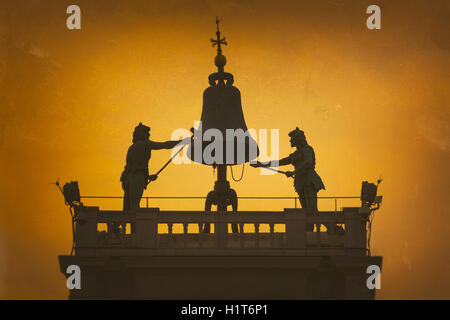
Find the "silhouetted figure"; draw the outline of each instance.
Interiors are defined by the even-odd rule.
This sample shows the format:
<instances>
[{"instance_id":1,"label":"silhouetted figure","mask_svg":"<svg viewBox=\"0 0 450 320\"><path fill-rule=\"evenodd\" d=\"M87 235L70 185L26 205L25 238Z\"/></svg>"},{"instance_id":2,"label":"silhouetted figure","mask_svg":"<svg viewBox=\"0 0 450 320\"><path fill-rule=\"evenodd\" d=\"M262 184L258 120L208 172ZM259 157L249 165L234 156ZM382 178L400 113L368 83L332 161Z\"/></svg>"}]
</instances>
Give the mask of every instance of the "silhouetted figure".
<instances>
[{"instance_id":1,"label":"silhouetted figure","mask_svg":"<svg viewBox=\"0 0 450 320\"><path fill-rule=\"evenodd\" d=\"M289 133L291 146L298 149L287 157L279 160L279 166L292 164L295 168L295 170L286 172L288 177L294 177L294 185L295 189L298 194L302 208L310 209L314 212L317 212L317 192L325 187L320 177L315 170L315 154L313 149L307 142L303 131L296 127L297 128ZM257 164L252 164L253 167L269 167L270 163L262 163L258 162Z\"/></svg>"},{"instance_id":2,"label":"silhouetted figure","mask_svg":"<svg viewBox=\"0 0 450 320\"><path fill-rule=\"evenodd\" d=\"M149 140L150 136L150 128L140 123L133 132L133 143L128 150L127 154L125 167L120 179L124 193L123 211L127 210L139 208L140 201L144 190L149 182L157 179L157 175L149 175L148 164L152 150L170 149L176 146L181 141L176 141L156 142Z\"/></svg>"}]
</instances>

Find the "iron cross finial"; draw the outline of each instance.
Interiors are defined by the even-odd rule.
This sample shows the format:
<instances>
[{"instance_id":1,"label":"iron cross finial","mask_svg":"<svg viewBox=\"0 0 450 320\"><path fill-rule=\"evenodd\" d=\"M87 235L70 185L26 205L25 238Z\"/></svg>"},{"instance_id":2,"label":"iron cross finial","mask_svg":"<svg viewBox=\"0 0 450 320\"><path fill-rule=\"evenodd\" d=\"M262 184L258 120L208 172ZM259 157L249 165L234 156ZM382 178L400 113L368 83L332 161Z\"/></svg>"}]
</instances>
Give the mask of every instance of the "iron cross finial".
<instances>
[{"instance_id":1,"label":"iron cross finial","mask_svg":"<svg viewBox=\"0 0 450 320\"><path fill-rule=\"evenodd\" d=\"M211 37L211 42L213 46L217 45L217 49L218 55L221 55L222 52L221 45L227 45L227 43L225 39L225 37L221 39L220 37L219 24L220 21L218 17L216 15L216 21L217 29L216 33L217 39L212 39Z\"/></svg>"}]
</instances>

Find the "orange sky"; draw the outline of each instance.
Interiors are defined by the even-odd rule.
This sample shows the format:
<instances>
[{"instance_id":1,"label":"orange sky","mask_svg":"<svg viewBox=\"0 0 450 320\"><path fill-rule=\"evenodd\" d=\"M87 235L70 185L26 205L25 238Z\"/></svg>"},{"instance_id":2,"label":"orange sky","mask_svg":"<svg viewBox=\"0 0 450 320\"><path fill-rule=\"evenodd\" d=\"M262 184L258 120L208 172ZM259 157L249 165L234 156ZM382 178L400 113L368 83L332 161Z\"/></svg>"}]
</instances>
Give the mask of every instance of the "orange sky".
<instances>
[{"instance_id":1,"label":"orange sky","mask_svg":"<svg viewBox=\"0 0 450 320\"><path fill-rule=\"evenodd\" d=\"M241 92L245 118L249 128L280 129L280 156L292 153L287 133L298 125L305 133L316 154L318 171L327 187L318 196L359 195L361 180L375 181L381 173L384 179L379 191L384 197L382 209L376 213L371 253L383 256L382 288L377 294L377 298L450 298L449 217L449 71L450 7L447 1L309 1L97 1L76 1L82 11L82 31L68 31L65 26L65 9L73 1L50 1L24 0L1 4L0 41L0 154L1 185L0 264L0 298L67 298L67 293L57 260L57 255L69 253L71 244L70 218L59 191L49 182L78 180L82 195L121 195L120 176L133 129L140 121L152 127L152 139L167 140L174 129L191 127L201 114L202 92L208 85L207 76L215 71L213 60L215 53L209 41L214 35L216 14L223 19L221 29L230 44L222 49L228 61L225 70L232 73ZM170 165L145 195L174 196L205 196L213 187L212 168L198 165ZM246 166L243 181L231 184L240 196L295 196L291 181L280 175L260 176L259 171ZM246 210L279 210L294 205L288 201L255 202L242 200L239 208ZM367 5L380 4L382 12L382 31L369 31L365 26ZM191 200L186 202L161 200L151 203L163 209L202 209L202 201ZM150 172L158 170L170 156L170 151L153 152ZM121 201L98 202L87 201L88 205L100 204L101 208L118 209ZM320 201L319 210L333 208L333 203ZM338 202L342 206L356 203Z\"/></svg>"}]
</instances>

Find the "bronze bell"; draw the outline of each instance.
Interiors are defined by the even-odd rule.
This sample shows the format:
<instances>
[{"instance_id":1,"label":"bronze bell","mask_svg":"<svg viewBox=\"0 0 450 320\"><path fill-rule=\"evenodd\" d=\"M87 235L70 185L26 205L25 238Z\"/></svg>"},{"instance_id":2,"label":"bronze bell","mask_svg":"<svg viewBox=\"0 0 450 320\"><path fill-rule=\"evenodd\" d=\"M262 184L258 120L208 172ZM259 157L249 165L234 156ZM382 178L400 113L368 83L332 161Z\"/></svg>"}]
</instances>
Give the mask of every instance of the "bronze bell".
<instances>
[{"instance_id":1,"label":"bronze bell","mask_svg":"<svg viewBox=\"0 0 450 320\"><path fill-rule=\"evenodd\" d=\"M203 156L203 152L212 141L204 141L202 143L202 157L201 161L196 161L194 154L195 143L191 144L188 156L194 161L204 164L225 164L232 165L245 163L256 158L259 152L256 142L249 134L239 138L236 134L232 136L230 131L227 138L227 129L231 129L238 133L236 130L241 129L240 133L247 133L247 129L242 108L240 91L232 85L232 78L231 74L225 73L215 73L210 76L210 82L212 85L203 92L203 107L201 117L201 133L204 140L205 138L204 133L210 129L217 129L221 132L222 136L219 143L223 150L222 163L206 163ZM229 138L233 138L232 147L227 146ZM232 151L232 155L227 156L227 151ZM215 156L214 149L211 156Z\"/></svg>"},{"instance_id":2,"label":"bronze bell","mask_svg":"<svg viewBox=\"0 0 450 320\"><path fill-rule=\"evenodd\" d=\"M226 43L225 38L220 39L220 33L217 26L217 39L211 39L213 46L217 44L217 55L215 58L215 64L218 68L218 72L214 73L209 76L209 82L210 86L203 92L203 107L201 117L201 126L194 136L194 140L190 145L187 154L189 158L195 162L203 164L216 165L220 164L233 165L244 163L254 159L258 156L259 152L256 142L247 131L247 127L244 117L241 102L241 95L239 90L233 86L233 75L229 73L224 72L224 67L226 63L226 58L222 54L221 45ZM211 149L213 142L217 146L221 145L222 157L218 156L213 163L204 160L206 159L203 157L205 148ZM217 141L206 141L204 134L208 129L218 129L221 133L221 138ZM227 129L237 130L241 129L240 133L246 133L245 136L238 137L229 134L227 138ZM200 132L202 137L202 142L195 143L195 139L199 138ZM215 150L212 150L211 155L215 157ZM195 149L201 146L201 153Z\"/></svg>"}]
</instances>

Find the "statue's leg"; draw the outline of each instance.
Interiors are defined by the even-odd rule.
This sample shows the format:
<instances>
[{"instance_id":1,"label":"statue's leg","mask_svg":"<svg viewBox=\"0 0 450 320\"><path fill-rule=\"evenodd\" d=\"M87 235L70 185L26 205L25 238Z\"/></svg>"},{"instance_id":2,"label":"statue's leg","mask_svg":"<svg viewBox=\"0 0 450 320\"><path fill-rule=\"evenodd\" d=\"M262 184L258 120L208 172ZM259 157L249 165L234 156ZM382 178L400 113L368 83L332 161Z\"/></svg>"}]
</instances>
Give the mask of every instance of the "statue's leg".
<instances>
[{"instance_id":1,"label":"statue's leg","mask_svg":"<svg viewBox=\"0 0 450 320\"><path fill-rule=\"evenodd\" d=\"M306 192L304 187L297 187L296 190L298 194L301 205L302 209L306 209L310 208L307 206L309 205ZM307 231L313 231L314 227L314 225L312 224L308 224L307 227Z\"/></svg>"},{"instance_id":2,"label":"statue's leg","mask_svg":"<svg viewBox=\"0 0 450 320\"><path fill-rule=\"evenodd\" d=\"M304 188L302 184L301 184L299 180L295 179L294 182L294 188L298 195L300 203L302 208L307 208L307 204L304 192Z\"/></svg>"},{"instance_id":3,"label":"statue's leg","mask_svg":"<svg viewBox=\"0 0 450 320\"><path fill-rule=\"evenodd\" d=\"M137 183L137 208L141 207L140 206L140 204L146 185L146 179L145 175L141 174L140 173Z\"/></svg>"},{"instance_id":4,"label":"statue's leg","mask_svg":"<svg viewBox=\"0 0 450 320\"><path fill-rule=\"evenodd\" d=\"M122 183L122 187L124 191L123 208L123 210L124 212L130 209L130 199L129 184L127 181L123 181ZM131 227L131 233L134 233L134 225L132 222ZM115 229L118 227L114 227Z\"/></svg>"},{"instance_id":5,"label":"statue's leg","mask_svg":"<svg viewBox=\"0 0 450 320\"><path fill-rule=\"evenodd\" d=\"M212 204L213 204L214 192L212 191L208 193L208 194L205 201L205 211L207 212L211 212ZM199 228L199 232L208 233L210 233L210 223L207 223L203 224L199 224L200 230Z\"/></svg>"},{"instance_id":6,"label":"statue's leg","mask_svg":"<svg viewBox=\"0 0 450 320\"><path fill-rule=\"evenodd\" d=\"M313 214L317 214L318 211L317 206L317 192L313 184L309 184L303 188L304 197L306 202L306 208L308 208ZM316 228L320 229L320 224L318 224ZM314 227L311 224L310 228Z\"/></svg>"},{"instance_id":7,"label":"statue's leg","mask_svg":"<svg viewBox=\"0 0 450 320\"><path fill-rule=\"evenodd\" d=\"M123 209L124 212L128 210L130 210L130 190L128 181L122 181L122 189L124 190ZM111 222L108 227L112 233L118 234L120 231L119 226L120 228L120 224L119 223Z\"/></svg>"},{"instance_id":8,"label":"statue's leg","mask_svg":"<svg viewBox=\"0 0 450 320\"><path fill-rule=\"evenodd\" d=\"M307 208L307 204L303 190L299 190L301 191L298 191L298 194L300 202L302 208Z\"/></svg>"},{"instance_id":9,"label":"statue's leg","mask_svg":"<svg viewBox=\"0 0 450 320\"><path fill-rule=\"evenodd\" d=\"M238 201L237 194L234 189L230 189L230 196L229 194L230 203L232 207L233 213L236 213L238 209ZM232 232L235 233L239 233L239 229L238 224L234 223L232 225Z\"/></svg>"},{"instance_id":10,"label":"statue's leg","mask_svg":"<svg viewBox=\"0 0 450 320\"><path fill-rule=\"evenodd\" d=\"M123 206L123 211L129 210L130 206L129 191L128 183L124 181L123 183L122 181L122 187L124 191Z\"/></svg>"},{"instance_id":11,"label":"statue's leg","mask_svg":"<svg viewBox=\"0 0 450 320\"><path fill-rule=\"evenodd\" d=\"M128 177L130 205L130 209L136 209L140 207L140 203L143 193L145 186L145 176L142 174L133 174Z\"/></svg>"},{"instance_id":12,"label":"statue's leg","mask_svg":"<svg viewBox=\"0 0 450 320\"><path fill-rule=\"evenodd\" d=\"M128 195L129 209L133 210L134 209L139 209L141 200L145 186L146 180L144 175L142 174L132 174L134 175L130 175L130 178L128 184ZM131 233L135 233L135 227L134 223L131 223Z\"/></svg>"},{"instance_id":13,"label":"statue's leg","mask_svg":"<svg viewBox=\"0 0 450 320\"><path fill-rule=\"evenodd\" d=\"M317 206L317 193L315 190L314 186L311 184L304 187L304 194L307 205L306 207L310 209L314 212L316 212L318 211Z\"/></svg>"}]
</instances>

